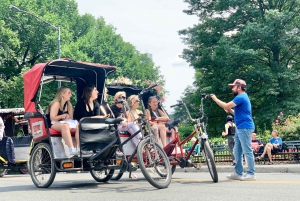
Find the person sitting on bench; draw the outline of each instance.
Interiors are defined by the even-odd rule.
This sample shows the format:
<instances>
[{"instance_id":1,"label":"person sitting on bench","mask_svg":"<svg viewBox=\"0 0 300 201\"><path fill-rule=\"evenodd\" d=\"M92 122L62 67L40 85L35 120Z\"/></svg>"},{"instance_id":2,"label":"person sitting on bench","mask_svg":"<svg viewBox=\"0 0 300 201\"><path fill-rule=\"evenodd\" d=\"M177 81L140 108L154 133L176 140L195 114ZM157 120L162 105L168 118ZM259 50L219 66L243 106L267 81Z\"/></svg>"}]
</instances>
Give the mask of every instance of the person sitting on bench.
<instances>
[{"instance_id":1,"label":"person sitting on bench","mask_svg":"<svg viewBox=\"0 0 300 201\"><path fill-rule=\"evenodd\" d=\"M261 156L258 157L259 160L263 159L266 153L268 155L269 161L268 165L272 165L273 163L272 158L272 154L274 154L278 152L282 151L282 139L279 137L278 132L277 130L273 130L272 133L273 139L272 137L268 143L267 143Z\"/></svg>"},{"instance_id":2,"label":"person sitting on bench","mask_svg":"<svg viewBox=\"0 0 300 201\"><path fill-rule=\"evenodd\" d=\"M256 133L252 133L252 139L251 146L255 154L256 153L262 153L263 147L264 146L262 142L255 137L257 136Z\"/></svg>"}]
</instances>

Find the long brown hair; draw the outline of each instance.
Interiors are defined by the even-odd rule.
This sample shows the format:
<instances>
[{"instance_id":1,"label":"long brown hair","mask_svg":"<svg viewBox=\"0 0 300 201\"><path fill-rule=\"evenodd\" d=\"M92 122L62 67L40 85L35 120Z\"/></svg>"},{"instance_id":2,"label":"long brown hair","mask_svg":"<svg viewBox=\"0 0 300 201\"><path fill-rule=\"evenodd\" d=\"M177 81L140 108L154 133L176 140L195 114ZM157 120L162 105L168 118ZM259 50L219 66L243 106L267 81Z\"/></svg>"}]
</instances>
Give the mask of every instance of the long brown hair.
<instances>
[{"instance_id":1,"label":"long brown hair","mask_svg":"<svg viewBox=\"0 0 300 201\"><path fill-rule=\"evenodd\" d=\"M88 85L83 89L83 93L81 98L83 99L86 104L90 102L89 101L92 95L92 93L94 89L95 87L96 89L95 85Z\"/></svg>"}]
</instances>

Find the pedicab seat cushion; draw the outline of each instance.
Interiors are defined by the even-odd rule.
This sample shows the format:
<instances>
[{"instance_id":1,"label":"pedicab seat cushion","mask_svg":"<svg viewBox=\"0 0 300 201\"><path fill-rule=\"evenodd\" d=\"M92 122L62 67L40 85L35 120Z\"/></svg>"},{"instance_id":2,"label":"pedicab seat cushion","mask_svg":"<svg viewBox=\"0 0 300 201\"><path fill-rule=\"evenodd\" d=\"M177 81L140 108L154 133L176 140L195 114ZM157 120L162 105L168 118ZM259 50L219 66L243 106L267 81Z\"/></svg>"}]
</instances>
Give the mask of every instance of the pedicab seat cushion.
<instances>
[{"instance_id":1,"label":"pedicab seat cushion","mask_svg":"<svg viewBox=\"0 0 300 201\"><path fill-rule=\"evenodd\" d=\"M61 136L61 132L58 131L51 128L49 128L49 132L51 136ZM71 135L74 136L75 136L75 132L71 132Z\"/></svg>"}]
</instances>

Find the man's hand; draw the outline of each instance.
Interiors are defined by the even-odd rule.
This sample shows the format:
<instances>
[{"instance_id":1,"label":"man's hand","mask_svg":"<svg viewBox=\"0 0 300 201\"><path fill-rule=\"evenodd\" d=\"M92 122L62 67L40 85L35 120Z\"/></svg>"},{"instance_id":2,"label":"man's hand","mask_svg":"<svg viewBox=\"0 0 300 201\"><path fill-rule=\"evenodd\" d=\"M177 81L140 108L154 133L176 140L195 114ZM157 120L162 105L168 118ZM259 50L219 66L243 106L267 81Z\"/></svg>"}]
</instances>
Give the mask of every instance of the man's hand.
<instances>
[{"instance_id":1,"label":"man's hand","mask_svg":"<svg viewBox=\"0 0 300 201\"><path fill-rule=\"evenodd\" d=\"M214 101L218 98L214 95L216 94L210 94L210 96Z\"/></svg>"}]
</instances>

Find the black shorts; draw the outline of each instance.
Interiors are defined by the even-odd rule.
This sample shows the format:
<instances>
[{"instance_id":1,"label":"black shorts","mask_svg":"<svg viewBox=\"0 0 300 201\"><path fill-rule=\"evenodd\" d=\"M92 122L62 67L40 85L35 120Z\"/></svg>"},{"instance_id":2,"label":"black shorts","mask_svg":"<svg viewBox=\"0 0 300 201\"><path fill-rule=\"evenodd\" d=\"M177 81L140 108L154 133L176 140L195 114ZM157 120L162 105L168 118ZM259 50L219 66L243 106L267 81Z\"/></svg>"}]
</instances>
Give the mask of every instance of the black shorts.
<instances>
[{"instance_id":1,"label":"black shorts","mask_svg":"<svg viewBox=\"0 0 300 201\"><path fill-rule=\"evenodd\" d=\"M279 149L273 147L273 149L271 151L272 154L274 154L280 151L279 150Z\"/></svg>"}]
</instances>

